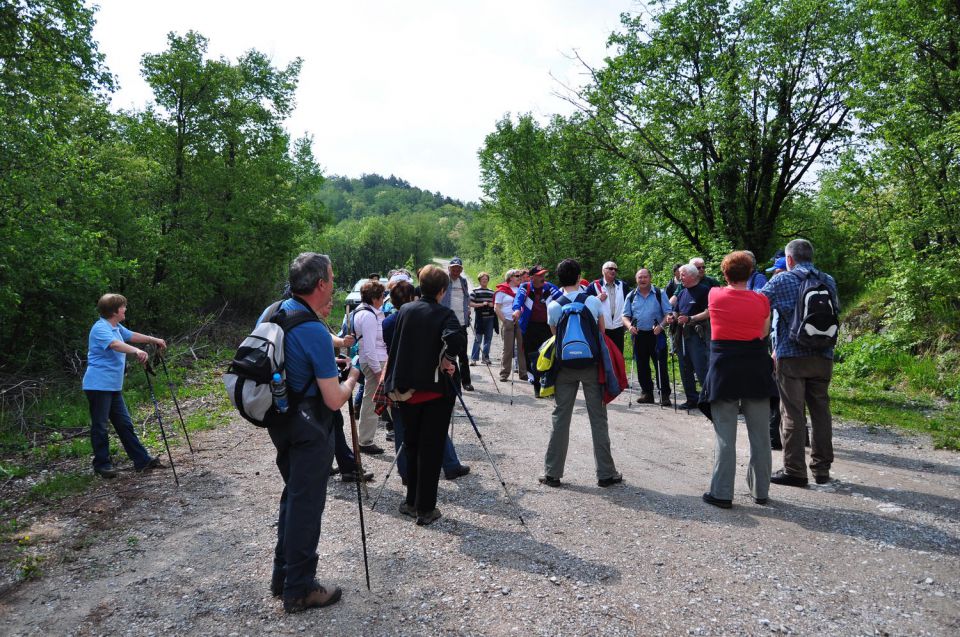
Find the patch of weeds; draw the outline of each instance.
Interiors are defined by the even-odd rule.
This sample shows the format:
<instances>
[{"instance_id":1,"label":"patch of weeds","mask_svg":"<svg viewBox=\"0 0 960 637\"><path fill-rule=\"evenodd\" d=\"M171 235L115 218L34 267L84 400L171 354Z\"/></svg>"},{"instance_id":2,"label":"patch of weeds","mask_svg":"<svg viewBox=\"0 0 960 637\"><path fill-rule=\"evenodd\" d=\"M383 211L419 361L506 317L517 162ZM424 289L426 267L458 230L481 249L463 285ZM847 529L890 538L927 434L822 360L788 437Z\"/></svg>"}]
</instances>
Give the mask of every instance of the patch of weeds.
<instances>
[{"instance_id":1,"label":"patch of weeds","mask_svg":"<svg viewBox=\"0 0 960 637\"><path fill-rule=\"evenodd\" d=\"M887 391L870 386L852 387L841 385L831 388L831 408L834 415L839 418L861 422L869 426L887 427L894 426L931 435L936 448L960 450L960 415L956 408L940 409L930 398L909 400L902 393Z\"/></svg>"},{"instance_id":2,"label":"patch of weeds","mask_svg":"<svg viewBox=\"0 0 960 637\"><path fill-rule=\"evenodd\" d=\"M137 547L139 543L139 538L135 536L131 535L126 538L126 542L129 548L133 548Z\"/></svg>"},{"instance_id":3,"label":"patch of weeds","mask_svg":"<svg viewBox=\"0 0 960 637\"><path fill-rule=\"evenodd\" d=\"M22 551L15 561L14 567L19 581L24 581L39 578L42 574L42 564L45 558L43 556L27 553Z\"/></svg>"},{"instance_id":4,"label":"patch of weeds","mask_svg":"<svg viewBox=\"0 0 960 637\"><path fill-rule=\"evenodd\" d=\"M59 500L71 495L85 491L94 479L93 474L73 472L71 473L57 473L52 475L47 479L33 486L28 493L31 498L45 500Z\"/></svg>"},{"instance_id":5,"label":"patch of weeds","mask_svg":"<svg viewBox=\"0 0 960 637\"><path fill-rule=\"evenodd\" d=\"M7 465L0 463L0 475L10 478L22 478L27 476L30 472L28 468L24 466L11 464Z\"/></svg>"},{"instance_id":6,"label":"patch of weeds","mask_svg":"<svg viewBox=\"0 0 960 637\"><path fill-rule=\"evenodd\" d=\"M0 535L6 541L10 540L12 536L16 534L21 528L21 524L17 518L11 518L7 520L0 521Z\"/></svg>"}]
</instances>

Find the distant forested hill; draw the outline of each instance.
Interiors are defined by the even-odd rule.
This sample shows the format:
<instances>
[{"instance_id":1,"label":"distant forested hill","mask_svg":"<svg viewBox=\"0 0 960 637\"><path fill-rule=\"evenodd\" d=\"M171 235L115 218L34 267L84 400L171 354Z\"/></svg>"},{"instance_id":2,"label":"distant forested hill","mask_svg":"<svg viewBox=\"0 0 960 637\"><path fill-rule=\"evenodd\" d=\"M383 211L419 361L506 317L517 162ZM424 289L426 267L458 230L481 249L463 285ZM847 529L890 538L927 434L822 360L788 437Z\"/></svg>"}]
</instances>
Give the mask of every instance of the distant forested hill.
<instances>
[{"instance_id":1,"label":"distant forested hill","mask_svg":"<svg viewBox=\"0 0 960 637\"><path fill-rule=\"evenodd\" d=\"M427 263L434 255L450 255L458 251L459 241L479 206L415 187L408 182L395 176L385 177L375 174L367 174L357 178L334 176L326 178L317 195L333 223L320 230L312 242L318 250L328 253L333 259L338 285L344 287L351 285L355 280L375 271L385 274L389 269L404 266L413 269Z\"/></svg>"}]
</instances>

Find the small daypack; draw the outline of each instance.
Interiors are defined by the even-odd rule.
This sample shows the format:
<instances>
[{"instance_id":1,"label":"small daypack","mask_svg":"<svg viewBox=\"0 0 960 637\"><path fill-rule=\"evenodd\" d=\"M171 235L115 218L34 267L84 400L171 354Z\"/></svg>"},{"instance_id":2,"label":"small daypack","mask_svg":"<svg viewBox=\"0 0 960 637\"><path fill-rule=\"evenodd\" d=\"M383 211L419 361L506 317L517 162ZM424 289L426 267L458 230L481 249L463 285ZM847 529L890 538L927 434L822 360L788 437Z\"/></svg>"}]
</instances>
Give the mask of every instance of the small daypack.
<instances>
[{"instance_id":1,"label":"small daypack","mask_svg":"<svg viewBox=\"0 0 960 637\"><path fill-rule=\"evenodd\" d=\"M585 304L588 294L581 292L572 300L565 295L558 298L557 302L561 307L561 316L557 325L555 358L563 367L580 368L589 367L599 360L599 338L597 322Z\"/></svg>"},{"instance_id":2,"label":"small daypack","mask_svg":"<svg viewBox=\"0 0 960 637\"><path fill-rule=\"evenodd\" d=\"M279 412L274 405L271 382L274 373L279 373L285 380L284 361L284 334L303 323L319 320L313 312L305 311L286 312L280 309L281 300L270 306L264 313L264 319L241 343L223 378L229 399L242 417L258 427L273 427L285 424L296 410L294 405L308 389L309 385L295 392L293 388L287 387L290 406L285 413Z\"/></svg>"},{"instance_id":3,"label":"small daypack","mask_svg":"<svg viewBox=\"0 0 960 637\"><path fill-rule=\"evenodd\" d=\"M789 336L800 346L815 350L822 350L834 346L837 341L839 322L837 304L824 278L819 271L812 269L802 273L795 270L789 271L800 279L800 289L797 302L789 328Z\"/></svg>"}]
</instances>

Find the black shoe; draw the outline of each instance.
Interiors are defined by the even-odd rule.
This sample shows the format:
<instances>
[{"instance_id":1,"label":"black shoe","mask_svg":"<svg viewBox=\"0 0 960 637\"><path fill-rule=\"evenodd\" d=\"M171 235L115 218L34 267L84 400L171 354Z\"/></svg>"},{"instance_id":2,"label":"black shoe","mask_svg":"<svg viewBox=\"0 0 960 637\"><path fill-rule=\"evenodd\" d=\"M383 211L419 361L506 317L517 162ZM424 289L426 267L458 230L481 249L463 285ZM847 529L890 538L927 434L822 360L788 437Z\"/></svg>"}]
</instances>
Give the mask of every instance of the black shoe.
<instances>
[{"instance_id":1,"label":"black shoe","mask_svg":"<svg viewBox=\"0 0 960 637\"><path fill-rule=\"evenodd\" d=\"M427 513L419 514L418 512L416 523L419 526L426 526L431 524L440 518L442 514L438 508L434 508L433 510Z\"/></svg>"},{"instance_id":2,"label":"black shoe","mask_svg":"<svg viewBox=\"0 0 960 637\"><path fill-rule=\"evenodd\" d=\"M598 486L603 487L609 487L615 484L621 483L623 482L623 478L621 474L616 474L616 475L606 478L598 480Z\"/></svg>"},{"instance_id":3,"label":"black shoe","mask_svg":"<svg viewBox=\"0 0 960 637\"><path fill-rule=\"evenodd\" d=\"M417 513L414 507L406 503L406 501L402 501L398 508L399 512L405 515L412 517L417 517Z\"/></svg>"},{"instance_id":4,"label":"black shoe","mask_svg":"<svg viewBox=\"0 0 960 637\"><path fill-rule=\"evenodd\" d=\"M727 509L732 508L732 500L725 500L716 498L709 492L707 492L702 495L702 500L707 503L720 508Z\"/></svg>"},{"instance_id":5,"label":"black shoe","mask_svg":"<svg viewBox=\"0 0 960 637\"><path fill-rule=\"evenodd\" d=\"M655 401L652 393L644 392L639 395L636 402L639 404L653 404Z\"/></svg>"},{"instance_id":6,"label":"black shoe","mask_svg":"<svg viewBox=\"0 0 960 637\"><path fill-rule=\"evenodd\" d=\"M499 380L501 381L499 382L507 382L510 380L509 376L506 377L500 376Z\"/></svg>"},{"instance_id":7,"label":"black shoe","mask_svg":"<svg viewBox=\"0 0 960 637\"><path fill-rule=\"evenodd\" d=\"M301 598L291 599L284 599L283 605L285 613L299 613L311 608L319 608L329 606L340 600L342 595L342 591L338 586L325 587L316 583L316 587L305 596Z\"/></svg>"},{"instance_id":8,"label":"black shoe","mask_svg":"<svg viewBox=\"0 0 960 637\"><path fill-rule=\"evenodd\" d=\"M660 401L660 405L666 407L672 406L672 403L669 397L670 396L662 396Z\"/></svg>"},{"instance_id":9,"label":"black shoe","mask_svg":"<svg viewBox=\"0 0 960 637\"><path fill-rule=\"evenodd\" d=\"M829 473L824 474L816 474L814 477L816 484L821 485L829 483L831 480Z\"/></svg>"},{"instance_id":10,"label":"black shoe","mask_svg":"<svg viewBox=\"0 0 960 637\"><path fill-rule=\"evenodd\" d=\"M771 449L774 450L782 450L783 448L781 440L778 438L776 439L771 439Z\"/></svg>"},{"instance_id":11,"label":"black shoe","mask_svg":"<svg viewBox=\"0 0 960 637\"><path fill-rule=\"evenodd\" d=\"M690 411L698 408L697 404L693 403L686 401L678 406L678 409Z\"/></svg>"},{"instance_id":12,"label":"black shoe","mask_svg":"<svg viewBox=\"0 0 960 637\"><path fill-rule=\"evenodd\" d=\"M465 383L462 387L464 391L474 391L474 387L469 383Z\"/></svg>"},{"instance_id":13,"label":"black shoe","mask_svg":"<svg viewBox=\"0 0 960 637\"><path fill-rule=\"evenodd\" d=\"M368 445L360 445L360 452L364 454L371 455L379 455L384 453L384 449L374 444Z\"/></svg>"},{"instance_id":14,"label":"black shoe","mask_svg":"<svg viewBox=\"0 0 960 637\"><path fill-rule=\"evenodd\" d=\"M757 497L753 498L755 503L759 505L765 505L767 504L769 499L767 498L755 498Z\"/></svg>"},{"instance_id":15,"label":"black shoe","mask_svg":"<svg viewBox=\"0 0 960 637\"><path fill-rule=\"evenodd\" d=\"M157 457L153 457L143 466L135 470L140 473L152 471L154 469L165 468L161 461Z\"/></svg>"},{"instance_id":16,"label":"black shoe","mask_svg":"<svg viewBox=\"0 0 960 637\"><path fill-rule=\"evenodd\" d=\"M285 572L274 572L271 579L270 589L272 596L277 598L282 596L285 579Z\"/></svg>"},{"instance_id":17,"label":"black shoe","mask_svg":"<svg viewBox=\"0 0 960 637\"><path fill-rule=\"evenodd\" d=\"M103 466L105 467L94 468L95 473L101 477L105 479L112 479L118 477L118 472L110 465Z\"/></svg>"},{"instance_id":18,"label":"black shoe","mask_svg":"<svg viewBox=\"0 0 960 637\"><path fill-rule=\"evenodd\" d=\"M560 487L562 483L561 483L560 479L544 475L539 477L538 480L540 483L551 487Z\"/></svg>"},{"instance_id":19,"label":"black shoe","mask_svg":"<svg viewBox=\"0 0 960 637\"><path fill-rule=\"evenodd\" d=\"M482 363L485 365L489 366L492 365L492 361L489 359L483 359Z\"/></svg>"},{"instance_id":20,"label":"black shoe","mask_svg":"<svg viewBox=\"0 0 960 637\"><path fill-rule=\"evenodd\" d=\"M343 472L341 476L343 482L353 482L357 481L358 477L358 473L355 471L351 471L349 472ZM372 481L374 477L374 472L364 472L363 477L363 481L368 482Z\"/></svg>"},{"instance_id":21,"label":"black shoe","mask_svg":"<svg viewBox=\"0 0 960 637\"><path fill-rule=\"evenodd\" d=\"M330 470L330 475L336 475L340 473L341 471L339 466L332 466Z\"/></svg>"},{"instance_id":22,"label":"black shoe","mask_svg":"<svg viewBox=\"0 0 960 637\"><path fill-rule=\"evenodd\" d=\"M804 488L808 486L808 479L805 477L798 477L787 474L782 469L772 474L770 482L774 484Z\"/></svg>"},{"instance_id":23,"label":"black shoe","mask_svg":"<svg viewBox=\"0 0 960 637\"><path fill-rule=\"evenodd\" d=\"M470 473L470 467L466 465L461 464L459 467L449 472L444 472L446 480L454 480L458 478L466 475Z\"/></svg>"}]
</instances>

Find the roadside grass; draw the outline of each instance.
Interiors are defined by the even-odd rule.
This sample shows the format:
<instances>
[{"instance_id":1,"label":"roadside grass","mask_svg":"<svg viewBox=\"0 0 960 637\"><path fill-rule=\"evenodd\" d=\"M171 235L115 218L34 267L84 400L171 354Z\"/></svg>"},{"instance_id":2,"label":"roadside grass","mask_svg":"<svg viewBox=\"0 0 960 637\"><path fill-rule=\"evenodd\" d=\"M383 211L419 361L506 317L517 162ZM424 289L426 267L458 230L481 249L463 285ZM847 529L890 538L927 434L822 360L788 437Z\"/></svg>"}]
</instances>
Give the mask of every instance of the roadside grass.
<instances>
[{"instance_id":1,"label":"roadside grass","mask_svg":"<svg viewBox=\"0 0 960 637\"><path fill-rule=\"evenodd\" d=\"M94 475L89 472L53 472L44 480L33 485L29 491L29 497L34 500L57 501L69 496L84 492L94 480Z\"/></svg>"}]
</instances>

